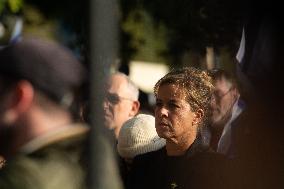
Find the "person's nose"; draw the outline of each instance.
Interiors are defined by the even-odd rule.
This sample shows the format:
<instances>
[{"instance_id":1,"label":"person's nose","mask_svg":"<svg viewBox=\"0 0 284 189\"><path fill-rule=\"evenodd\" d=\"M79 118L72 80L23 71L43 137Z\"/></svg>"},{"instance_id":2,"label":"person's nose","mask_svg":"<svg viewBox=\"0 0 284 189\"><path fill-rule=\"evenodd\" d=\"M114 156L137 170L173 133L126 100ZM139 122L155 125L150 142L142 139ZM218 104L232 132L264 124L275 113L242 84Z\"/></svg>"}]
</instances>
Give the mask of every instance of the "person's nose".
<instances>
[{"instance_id":1,"label":"person's nose","mask_svg":"<svg viewBox=\"0 0 284 189\"><path fill-rule=\"evenodd\" d=\"M169 113L168 109L165 107L161 107L157 110L156 115L157 113L159 117L168 117Z\"/></svg>"},{"instance_id":2,"label":"person's nose","mask_svg":"<svg viewBox=\"0 0 284 189\"><path fill-rule=\"evenodd\" d=\"M103 102L103 108L105 111L108 107L109 109L110 103L109 101L105 99Z\"/></svg>"}]
</instances>

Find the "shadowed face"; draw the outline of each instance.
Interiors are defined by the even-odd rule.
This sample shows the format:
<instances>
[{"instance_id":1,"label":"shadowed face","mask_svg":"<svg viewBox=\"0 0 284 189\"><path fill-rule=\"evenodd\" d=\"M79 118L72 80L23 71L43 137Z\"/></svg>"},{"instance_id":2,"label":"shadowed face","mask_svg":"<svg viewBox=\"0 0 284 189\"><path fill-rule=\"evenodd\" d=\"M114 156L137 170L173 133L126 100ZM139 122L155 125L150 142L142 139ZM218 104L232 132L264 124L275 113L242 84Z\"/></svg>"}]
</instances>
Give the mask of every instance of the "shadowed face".
<instances>
[{"instance_id":1,"label":"shadowed face","mask_svg":"<svg viewBox=\"0 0 284 189\"><path fill-rule=\"evenodd\" d=\"M186 96L184 90L176 85L172 84L164 84L159 87L156 98L155 117L155 122L156 130L158 134L161 138L164 138L173 142L178 143L192 136L196 137L197 129L196 115L191 109L190 104L186 100Z\"/></svg>"},{"instance_id":2,"label":"shadowed face","mask_svg":"<svg viewBox=\"0 0 284 189\"><path fill-rule=\"evenodd\" d=\"M226 123L230 118L232 113L232 109L235 102L237 98L237 92L236 88L233 87L231 83L228 82L223 78L215 81L215 91L212 97L211 103L212 111L212 120L213 126L217 127L224 126Z\"/></svg>"}]
</instances>

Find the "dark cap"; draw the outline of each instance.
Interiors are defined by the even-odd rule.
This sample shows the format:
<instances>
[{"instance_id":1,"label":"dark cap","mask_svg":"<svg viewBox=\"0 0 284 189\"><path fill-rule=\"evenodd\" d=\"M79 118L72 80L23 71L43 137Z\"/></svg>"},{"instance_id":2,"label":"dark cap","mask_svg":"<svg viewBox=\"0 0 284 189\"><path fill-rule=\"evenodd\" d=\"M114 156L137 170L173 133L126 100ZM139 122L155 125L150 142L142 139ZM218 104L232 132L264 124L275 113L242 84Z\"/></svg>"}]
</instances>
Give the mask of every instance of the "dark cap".
<instances>
[{"instance_id":1,"label":"dark cap","mask_svg":"<svg viewBox=\"0 0 284 189\"><path fill-rule=\"evenodd\" d=\"M79 87L84 79L84 69L80 62L76 58L69 50L55 43L32 38L28 38L20 41L1 50L0 51L0 76L5 76L13 79L25 79L32 83L34 87L42 92L59 104L64 98L67 95L73 94L74 88Z\"/></svg>"}]
</instances>

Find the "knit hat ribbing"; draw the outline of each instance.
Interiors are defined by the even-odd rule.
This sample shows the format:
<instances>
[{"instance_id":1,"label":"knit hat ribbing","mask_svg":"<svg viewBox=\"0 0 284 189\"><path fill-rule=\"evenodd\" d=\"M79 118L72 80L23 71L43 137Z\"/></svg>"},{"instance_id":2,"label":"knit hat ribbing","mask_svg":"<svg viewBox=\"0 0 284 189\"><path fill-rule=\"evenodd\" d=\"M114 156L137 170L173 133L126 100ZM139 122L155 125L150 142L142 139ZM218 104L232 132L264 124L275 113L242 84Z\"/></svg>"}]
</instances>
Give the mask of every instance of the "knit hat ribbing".
<instances>
[{"instance_id":1,"label":"knit hat ribbing","mask_svg":"<svg viewBox=\"0 0 284 189\"><path fill-rule=\"evenodd\" d=\"M157 134L156 132L155 125L155 119L153 116L144 114L140 114L125 122L122 127L119 134L118 141L117 149L120 156L126 158L133 158L138 155L161 149L166 143L165 139L160 138Z\"/></svg>"}]
</instances>

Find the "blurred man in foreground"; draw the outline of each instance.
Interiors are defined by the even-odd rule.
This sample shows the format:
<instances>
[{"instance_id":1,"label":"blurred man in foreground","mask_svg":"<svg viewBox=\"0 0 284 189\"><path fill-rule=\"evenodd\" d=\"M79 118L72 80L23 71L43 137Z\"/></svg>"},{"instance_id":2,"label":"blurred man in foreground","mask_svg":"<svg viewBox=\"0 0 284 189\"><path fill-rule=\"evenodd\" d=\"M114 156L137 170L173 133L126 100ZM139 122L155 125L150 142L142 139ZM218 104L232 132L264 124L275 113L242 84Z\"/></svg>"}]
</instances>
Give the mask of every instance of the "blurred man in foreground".
<instances>
[{"instance_id":1,"label":"blurred man in foreground","mask_svg":"<svg viewBox=\"0 0 284 189\"><path fill-rule=\"evenodd\" d=\"M70 108L75 98L74 92L81 84L83 80L83 69L80 64L70 52L56 44L35 39L25 39L13 45L7 47L0 51L0 143L0 154L4 156L7 162L5 167L0 171L0 188L19 188L23 189L28 188L54 188L52 189L67 188L72 189L85 188L84 170L80 163L83 142L88 129L87 127L81 124L74 124Z\"/></svg>"}]
</instances>

